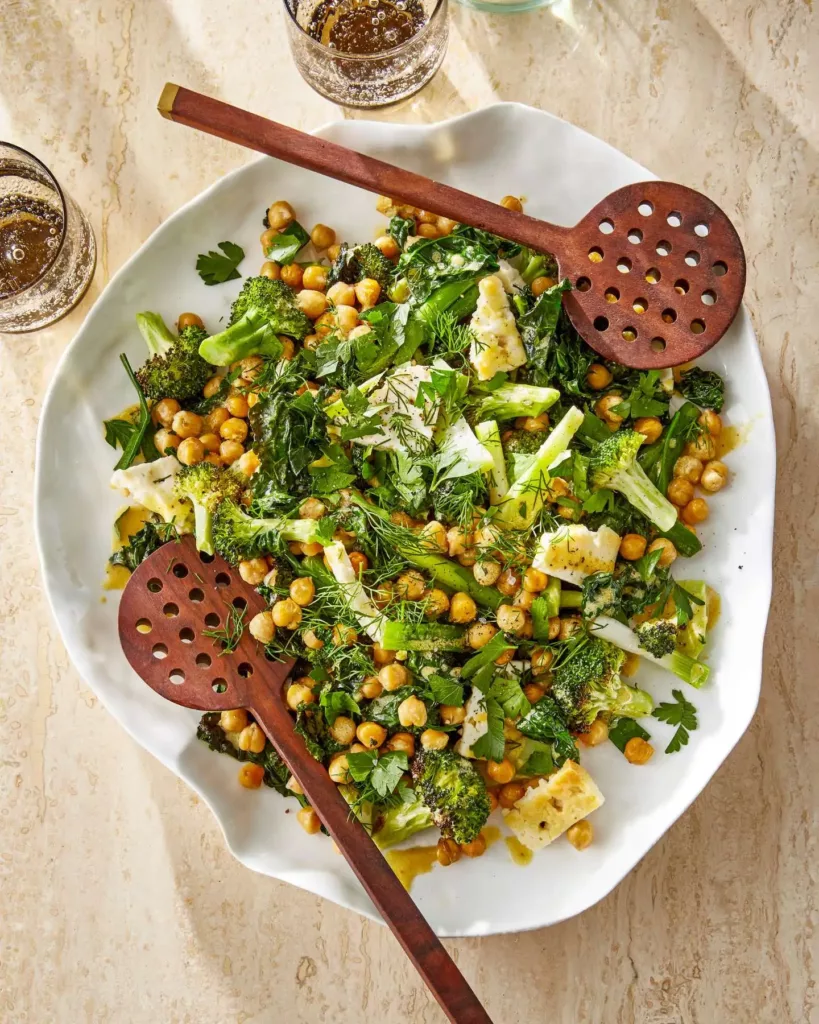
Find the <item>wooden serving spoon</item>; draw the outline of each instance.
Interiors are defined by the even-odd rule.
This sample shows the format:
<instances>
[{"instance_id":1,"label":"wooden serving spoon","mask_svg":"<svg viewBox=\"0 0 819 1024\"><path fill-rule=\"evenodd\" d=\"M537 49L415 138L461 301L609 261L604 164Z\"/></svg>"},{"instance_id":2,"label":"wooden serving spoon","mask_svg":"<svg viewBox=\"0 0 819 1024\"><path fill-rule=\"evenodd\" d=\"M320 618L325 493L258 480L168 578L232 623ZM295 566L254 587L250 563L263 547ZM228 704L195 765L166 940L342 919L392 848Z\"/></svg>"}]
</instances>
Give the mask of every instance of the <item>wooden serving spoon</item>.
<instances>
[{"instance_id":1,"label":"wooden serving spoon","mask_svg":"<svg viewBox=\"0 0 819 1024\"><path fill-rule=\"evenodd\" d=\"M244 609L247 622L268 605L222 558L200 555L191 536L162 546L134 571L123 593L119 609L119 634L126 658L142 680L163 697L183 706L211 712L245 707L249 709L305 792L307 798L450 1021L456 1024L493 1024L489 1017L441 943L364 828L356 820L324 767L309 754L282 697L283 685L295 662L268 661L263 649L245 629L236 649L226 654L201 634L204 628L224 627L229 608Z\"/></svg>"},{"instance_id":2,"label":"wooden serving spoon","mask_svg":"<svg viewBox=\"0 0 819 1024\"><path fill-rule=\"evenodd\" d=\"M568 228L544 222L314 136L293 129L176 85L166 84L157 107L164 117L307 169L493 233L557 258L560 277L567 277L574 288L564 296L565 308L579 334L602 356L639 369L671 367L698 358L721 339L739 310L745 286L746 262L740 238L726 214L703 194L681 185L662 181L649 181L620 188L603 199L576 226Z\"/></svg>"}]
</instances>

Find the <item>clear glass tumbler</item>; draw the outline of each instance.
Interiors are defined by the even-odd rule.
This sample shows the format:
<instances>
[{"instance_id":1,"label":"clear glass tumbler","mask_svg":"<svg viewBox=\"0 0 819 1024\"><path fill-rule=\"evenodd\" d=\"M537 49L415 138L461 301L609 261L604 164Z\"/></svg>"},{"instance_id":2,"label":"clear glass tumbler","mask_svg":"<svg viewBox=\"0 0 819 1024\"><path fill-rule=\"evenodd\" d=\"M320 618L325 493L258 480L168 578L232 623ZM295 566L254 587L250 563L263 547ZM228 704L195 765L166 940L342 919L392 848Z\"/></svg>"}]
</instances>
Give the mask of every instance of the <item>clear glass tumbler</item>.
<instances>
[{"instance_id":1,"label":"clear glass tumbler","mask_svg":"<svg viewBox=\"0 0 819 1024\"><path fill-rule=\"evenodd\" d=\"M0 332L19 333L40 329L60 319L80 301L92 278L96 261L95 239L89 223L76 205L64 192L48 168L28 152L8 143L0 142Z\"/></svg>"},{"instance_id":2,"label":"clear glass tumbler","mask_svg":"<svg viewBox=\"0 0 819 1024\"><path fill-rule=\"evenodd\" d=\"M421 0L425 21L417 34L390 48L385 37L385 48L375 52L361 53L347 52L319 41L308 32L320 7L327 6L328 0L285 0L290 48L297 67L308 84L326 98L343 106L362 108L373 108L395 103L410 96L419 90L431 79L442 63L446 50L448 35L447 0ZM370 0L371 8L380 8L378 0ZM401 11L404 0L396 0L395 7ZM379 13L373 10L373 26Z\"/></svg>"}]
</instances>

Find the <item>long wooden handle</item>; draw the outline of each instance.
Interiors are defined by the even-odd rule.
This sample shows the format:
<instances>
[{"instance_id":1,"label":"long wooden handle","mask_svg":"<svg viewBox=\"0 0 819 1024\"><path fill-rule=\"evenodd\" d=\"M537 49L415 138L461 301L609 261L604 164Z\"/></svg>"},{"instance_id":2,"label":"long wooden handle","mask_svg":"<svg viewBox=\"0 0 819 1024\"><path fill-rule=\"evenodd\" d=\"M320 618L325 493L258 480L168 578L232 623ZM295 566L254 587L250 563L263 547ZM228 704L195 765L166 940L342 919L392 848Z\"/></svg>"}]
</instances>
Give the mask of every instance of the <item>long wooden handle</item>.
<instances>
[{"instance_id":1,"label":"long wooden handle","mask_svg":"<svg viewBox=\"0 0 819 1024\"><path fill-rule=\"evenodd\" d=\"M164 87L158 106L160 113L171 120L315 172L428 211L488 231L537 250L553 253L559 260L569 230L510 210L408 170L402 169L339 145L279 124L263 117L171 83Z\"/></svg>"},{"instance_id":2,"label":"long wooden handle","mask_svg":"<svg viewBox=\"0 0 819 1024\"><path fill-rule=\"evenodd\" d=\"M492 1024L491 1019L443 946L366 831L353 815L323 766L309 755L301 737L294 732L292 718L279 697L263 682L253 685L251 711L303 789L315 811L332 836L364 888L449 1019L454 1024ZM278 684L282 675L273 671Z\"/></svg>"}]
</instances>

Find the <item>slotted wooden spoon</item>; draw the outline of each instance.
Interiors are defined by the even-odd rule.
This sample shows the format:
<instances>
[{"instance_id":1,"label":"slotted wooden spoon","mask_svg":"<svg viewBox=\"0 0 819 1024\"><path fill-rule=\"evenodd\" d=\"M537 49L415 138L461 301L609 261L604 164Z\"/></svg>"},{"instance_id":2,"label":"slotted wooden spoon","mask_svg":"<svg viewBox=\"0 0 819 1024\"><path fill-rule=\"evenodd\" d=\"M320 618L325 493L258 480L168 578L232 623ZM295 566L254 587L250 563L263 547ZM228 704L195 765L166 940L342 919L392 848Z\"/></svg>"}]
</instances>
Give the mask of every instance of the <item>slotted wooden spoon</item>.
<instances>
[{"instance_id":1,"label":"slotted wooden spoon","mask_svg":"<svg viewBox=\"0 0 819 1024\"><path fill-rule=\"evenodd\" d=\"M301 132L171 83L163 89L158 110L167 118L330 177L490 232L556 257L561 278L568 277L574 289L564 297L565 308L580 335L601 355L638 369L672 367L697 358L721 339L739 310L745 286L746 262L740 238L726 214L703 194L679 184L655 180L626 186L606 196L575 227L567 228L541 221L325 140Z\"/></svg>"},{"instance_id":2,"label":"slotted wooden spoon","mask_svg":"<svg viewBox=\"0 0 819 1024\"><path fill-rule=\"evenodd\" d=\"M222 655L212 639L202 636L202 629L224 627L229 607L245 608L245 622L268 605L222 558L200 555L191 537L162 546L136 569L125 588L119 608L119 633L126 659L145 682L160 695L183 706L211 712L243 707L250 710L302 787L309 800L373 902L453 1024L493 1024L451 958L366 831L353 816L324 767L309 755L284 701L281 690L295 662L271 662L246 629L235 651Z\"/></svg>"}]
</instances>

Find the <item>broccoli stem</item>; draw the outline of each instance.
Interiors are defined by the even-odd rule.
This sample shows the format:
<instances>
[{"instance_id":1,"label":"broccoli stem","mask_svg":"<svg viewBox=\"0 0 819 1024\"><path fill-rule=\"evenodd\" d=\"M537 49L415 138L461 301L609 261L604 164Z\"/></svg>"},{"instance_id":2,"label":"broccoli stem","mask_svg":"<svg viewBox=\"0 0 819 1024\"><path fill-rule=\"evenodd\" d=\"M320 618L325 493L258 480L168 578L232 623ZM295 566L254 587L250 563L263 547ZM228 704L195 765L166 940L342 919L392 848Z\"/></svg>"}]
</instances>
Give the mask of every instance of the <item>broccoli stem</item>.
<instances>
[{"instance_id":1,"label":"broccoli stem","mask_svg":"<svg viewBox=\"0 0 819 1024\"><path fill-rule=\"evenodd\" d=\"M552 618L558 615L561 606L563 593L562 589L561 580L557 577L551 576L545 590L541 595L546 602L545 610L548 617Z\"/></svg>"},{"instance_id":2,"label":"broccoli stem","mask_svg":"<svg viewBox=\"0 0 819 1024\"><path fill-rule=\"evenodd\" d=\"M202 504L198 502L193 502L194 516L194 531L197 550L210 555L214 555L213 538L213 517L211 512Z\"/></svg>"},{"instance_id":3,"label":"broccoli stem","mask_svg":"<svg viewBox=\"0 0 819 1024\"><path fill-rule=\"evenodd\" d=\"M165 323L160 314L152 312L144 312L136 314L136 320L139 331L149 350L152 355L164 354L177 340Z\"/></svg>"},{"instance_id":4,"label":"broccoli stem","mask_svg":"<svg viewBox=\"0 0 819 1024\"><path fill-rule=\"evenodd\" d=\"M504 526L521 529L529 527L543 504L543 492L549 477L549 468L567 448L583 421L583 413L575 407L570 407L539 449L530 465L514 482L509 489L506 500L498 509L497 521Z\"/></svg>"},{"instance_id":5,"label":"broccoli stem","mask_svg":"<svg viewBox=\"0 0 819 1024\"><path fill-rule=\"evenodd\" d=\"M560 608L570 608L574 609L582 607L582 592L579 590L572 591L568 590L561 590L559 600Z\"/></svg>"},{"instance_id":6,"label":"broccoli stem","mask_svg":"<svg viewBox=\"0 0 819 1024\"><path fill-rule=\"evenodd\" d=\"M487 484L491 505L495 506L501 503L507 494L509 486L503 449L498 424L494 419L476 424L475 433L478 439L490 453L492 457L492 467L486 472Z\"/></svg>"},{"instance_id":7,"label":"broccoli stem","mask_svg":"<svg viewBox=\"0 0 819 1024\"><path fill-rule=\"evenodd\" d=\"M479 418L490 417L500 420L506 420L521 416L538 416L552 406L560 397L560 392L552 388L521 384L504 384L481 400L477 410Z\"/></svg>"},{"instance_id":8,"label":"broccoli stem","mask_svg":"<svg viewBox=\"0 0 819 1024\"><path fill-rule=\"evenodd\" d=\"M271 328L267 318L256 317L250 310L235 323L220 333L204 340L200 346L199 353L207 362L217 366L228 365L254 354L266 355L275 358L281 355L283 347L276 334Z\"/></svg>"},{"instance_id":9,"label":"broccoli stem","mask_svg":"<svg viewBox=\"0 0 819 1024\"><path fill-rule=\"evenodd\" d=\"M542 254L532 254L526 266L521 272L521 276L527 285L531 285L532 281L543 273L546 265L546 257Z\"/></svg>"},{"instance_id":10,"label":"broccoli stem","mask_svg":"<svg viewBox=\"0 0 819 1024\"><path fill-rule=\"evenodd\" d=\"M383 626L380 644L385 650L446 651L461 651L466 649L467 643L464 629L458 626L435 623L413 623L397 621L386 621Z\"/></svg>"},{"instance_id":11,"label":"broccoli stem","mask_svg":"<svg viewBox=\"0 0 819 1024\"><path fill-rule=\"evenodd\" d=\"M696 688L701 688L706 682L711 671L708 666L679 651L675 651L660 658L653 656L639 644L637 637L630 627L608 616L600 616L594 620L594 635L609 642L622 649L660 665L674 674L683 681Z\"/></svg>"},{"instance_id":12,"label":"broccoli stem","mask_svg":"<svg viewBox=\"0 0 819 1024\"><path fill-rule=\"evenodd\" d=\"M677 513L674 507L654 485L640 465L635 461L626 469L616 473L612 478L609 486L618 491L627 499L629 503L661 530L671 530L677 521Z\"/></svg>"}]
</instances>

